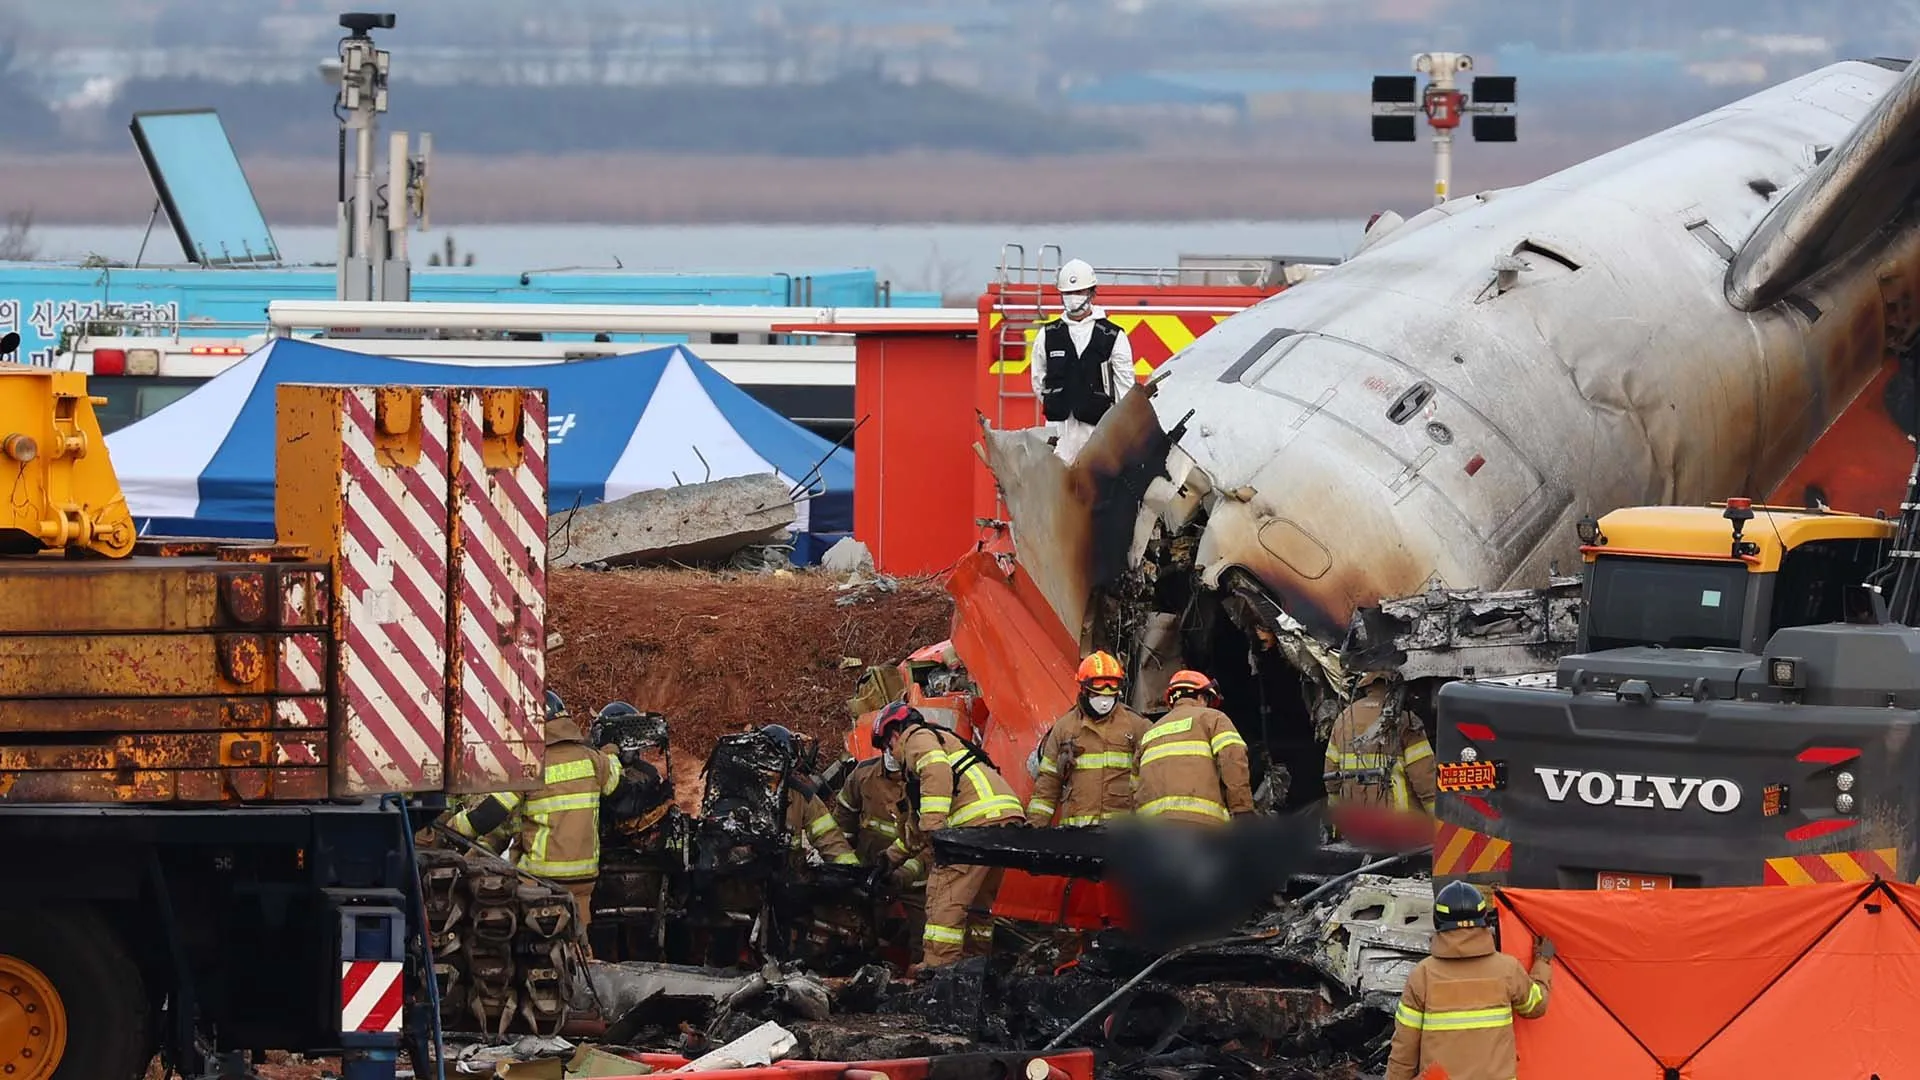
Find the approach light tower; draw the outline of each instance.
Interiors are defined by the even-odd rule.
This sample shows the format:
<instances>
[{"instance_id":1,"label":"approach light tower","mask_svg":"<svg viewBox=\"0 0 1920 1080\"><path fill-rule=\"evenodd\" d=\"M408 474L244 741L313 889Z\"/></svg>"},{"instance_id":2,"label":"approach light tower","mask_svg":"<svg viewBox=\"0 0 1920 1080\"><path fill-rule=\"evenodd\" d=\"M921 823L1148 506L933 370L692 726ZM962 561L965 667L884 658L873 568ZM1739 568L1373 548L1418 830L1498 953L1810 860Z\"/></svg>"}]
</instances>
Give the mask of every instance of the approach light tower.
<instances>
[{"instance_id":1,"label":"approach light tower","mask_svg":"<svg viewBox=\"0 0 1920 1080\"><path fill-rule=\"evenodd\" d=\"M390 53L375 47L370 31L395 27L395 16L390 13L346 13L338 21L349 35L341 40L337 59L321 64L321 78L338 87L334 110L340 121L337 225L339 238L336 298L348 301L380 300L403 301L410 298L410 266L405 233L413 216L426 228L426 188L431 152L430 137L422 133L419 157L411 156L407 132L391 132L383 206L377 207L374 181L377 117L387 111ZM348 134L354 134L352 185L348 185Z\"/></svg>"},{"instance_id":2,"label":"approach light tower","mask_svg":"<svg viewBox=\"0 0 1920 1080\"><path fill-rule=\"evenodd\" d=\"M1433 132L1435 155L1435 205L1447 201L1451 188L1453 134L1467 114L1472 116L1472 132L1475 142L1516 142L1517 134L1516 117L1511 113L1516 100L1516 79L1511 76L1474 76L1471 96L1457 89L1456 76L1473 70L1473 57L1463 53L1429 52L1413 57L1414 71L1432 76L1424 91L1419 91L1417 76L1376 76L1373 80L1373 140L1377 142L1417 142L1416 114L1424 113Z\"/></svg>"}]
</instances>

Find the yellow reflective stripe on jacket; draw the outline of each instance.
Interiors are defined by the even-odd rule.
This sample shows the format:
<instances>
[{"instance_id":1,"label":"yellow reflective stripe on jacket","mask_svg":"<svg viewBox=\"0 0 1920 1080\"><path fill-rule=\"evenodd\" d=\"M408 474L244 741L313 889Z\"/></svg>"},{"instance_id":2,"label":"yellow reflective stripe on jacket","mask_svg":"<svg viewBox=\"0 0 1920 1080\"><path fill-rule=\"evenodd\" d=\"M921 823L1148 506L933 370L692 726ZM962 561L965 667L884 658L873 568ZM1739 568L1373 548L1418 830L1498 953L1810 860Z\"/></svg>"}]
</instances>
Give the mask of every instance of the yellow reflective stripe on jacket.
<instances>
[{"instance_id":1,"label":"yellow reflective stripe on jacket","mask_svg":"<svg viewBox=\"0 0 1920 1080\"><path fill-rule=\"evenodd\" d=\"M810 837L817 839L836 829L837 824L830 813L820 815L808 824L807 830Z\"/></svg>"},{"instance_id":2,"label":"yellow reflective stripe on jacket","mask_svg":"<svg viewBox=\"0 0 1920 1080\"><path fill-rule=\"evenodd\" d=\"M1229 731L1213 736L1210 742L1211 750L1216 755L1233 746L1246 747L1245 741L1237 732Z\"/></svg>"},{"instance_id":3,"label":"yellow reflective stripe on jacket","mask_svg":"<svg viewBox=\"0 0 1920 1080\"><path fill-rule=\"evenodd\" d=\"M1027 808L1028 814L1052 815L1056 809L1056 804L1052 801L1036 797L1029 801Z\"/></svg>"},{"instance_id":4,"label":"yellow reflective stripe on jacket","mask_svg":"<svg viewBox=\"0 0 1920 1080\"><path fill-rule=\"evenodd\" d=\"M1039 772L1043 775L1059 775L1059 770L1057 760L1051 757L1043 757L1039 767Z\"/></svg>"},{"instance_id":5,"label":"yellow reflective stripe on jacket","mask_svg":"<svg viewBox=\"0 0 1920 1080\"><path fill-rule=\"evenodd\" d=\"M859 862L858 856L849 850L834 857L833 862L840 865L857 865Z\"/></svg>"},{"instance_id":6,"label":"yellow reflective stripe on jacket","mask_svg":"<svg viewBox=\"0 0 1920 1080\"><path fill-rule=\"evenodd\" d=\"M1009 795L991 795L970 804L950 816L949 825L957 827L993 814L1002 812L1018 815L1024 813L1017 796Z\"/></svg>"},{"instance_id":7,"label":"yellow reflective stripe on jacket","mask_svg":"<svg viewBox=\"0 0 1920 1080\"><path fill-rule=\"evenodd\" d=\"M1096 825L1107 821L1114 820L1127 816L1127 811L1114 810L1072 816L1062 819L1060 825L1072 827Z\"/></svg>"},{"instance_id":8,"label":"yellow reflective stripe on jacket","mask_svg":"<svg viewBox=\"0 0 1920 1080\"><path fill-rule=\"evenodd\" d=\"M1230 821L1230 815L1223 803L1201 797L1177 795L1153 799L1139 809L1139 813L1146 816L1153 816L1174 812L1189 812L1226 821Z\"/></svg>"},{"instance_id":9,"label":"yellow reflective stripe on jacket","mask_svg":"<svg viewBox=\"0 0 1920 1080\"><path fill-rule=\"evenodd\" d=\"M1512 1026L1514 1013L1510 1006L1503 1006L1481 1009L1432 1011L1416 1015L1420 1017L1419 1028L1424 1031L1453 1031L1489 1029ZM1402 1019L1397 1010L1396 1019Z\"/></svg>"},{"instance_id":10,"label":"yellow reflective stripe on jacket","mask_svg":"<svg viewBox=\"0 0 1920 1080\"><path fill-rule=\"evenodd\" d=\"M544 774L544 782L547 786L589 778L595 776L595 762L589 758L579 760L550 764L546 768Z\"/></svg>"},{"instance_id":11,"label":"yellow reflective stripe on jacket","mask_svg":"<svg viewBox=\"0 0 1920 1080\"><path fill-rule=\"evenodd\" d=\"M571 810L590 810L599 807L601 796L594 792L547 796L531 800L526 804L528 812L535 815L556 813Z\"/></svg>"},{"instance_id":12,"label":"yellow reflective stripe on jacket","mask_svg":"<svg viewBox=\"0 0 1920 1080\"><path fill-rule=\"evenodd\" d=\"M1186 717L1176 720L1163 720L1156 723L1141 737L1140 745L1144 746L1150 742L1156 741L1167 736L1191 731L1193 724L1193 717Z\"/></svg>"},{"instance_id":13,"label":"yellow reflective stripe on jacket","mask_svg":"<svg viewBox=\"0 0 1920 1080\"><path fill-rule=\"evenodd\" d=\"M1538 983L1533 983L1530 987L1529 992L1521 1008L1521 1012L1530 1012L1537 1008L1543 996L1543 991Z\"/></svg>"},{"instance_id":14,"label":"yellow reflective stripe on jacket","mask_svg":"<svg viewBox=\"0 0 1920 1080\"><path fill-rule=\"evenodd\" d=\"M1403 764L1409 764L1433 757L1434 753L1430 744L1426 739L1422 738L1410 744L1406 749L1403 759Z\"/></svg>"},{"instance_id":15,"label":"yellow reflective stripe on jacket","mask_svg":"<svg viewBox=\"0 0 1920 1080\"><path fill-rule=\"evenodd\" d=\"M592 875L597 871L598 859L585 859L560 862L551 862L530 853L519 864L520 869L539 876L561 878L574 878Z\"/></svg>"},{"instance_id":16,"label":"yellow reflective stripe on jacket","mask_svg":"<svg viewBox=\"0 0 1920 1080\"><path fill-rule=\"evenodd\" d=\"M1395 1017L1396 1022L1414 1030L1421 1030L1424 1026L1424 1014L1410 1007L1403 1002L1396 1008Z\"/></svg>"},{"instance_id":17,"label":"yellow reflective stripe on jacket","mask_svg":"<svg viewBox=\"0 0 1920 1080\"><path fill-rule=\"evenodd\" d=\"M1214 758L1214 752L1207 744L1194 740L1183 740L1147 749L1141 758L1141 766L1145 766L1164 759L1178 757L1197 757L1210 759Z\"/></svg>"},{"instance_id":18,"label":"yellow reflective stripe on jacket","mask_svg":"<svg viewBox=\"0 0 1920 1080\"><path fill-rule=\"evenodd\" d=\"M922 814L946 814L951 810L952 800L951 796L922 796L920 809Z\"/></svg>"},{"instance_id":19,"label":"yellow reflective stripe on jacket","mask_svg":"<svg viewBox=\"0 0 1920 1080\"><path fill-rule=\"evenodd\" d=\"M963 928L936 925L928 922L924 927L923 940L927 942L946 944L963 944L965 939L965 933Z\"/></svg>"},{"instance_id":20,"label":"yellow reflective stripe on jacket","mask_svg":"<svg viewBox=\"0 0 1920 1080\"><path fill-rule=\"evenodd\" d=\"M1127 769L1131 767L1132 761L1131 755L1122 751L1111 751L1083 754L1075 759L1075 771L1114 769Z\"/></svg>"},{"instance_id":21,"label":"yellow reflective stripe on jacket","mask_svg":"<svg viewBox=\"0 0 1920 1080\"><path fill-rule=\"evenodd\" d=\"M873 818L869 817L862 820L859 826L865 830L891 838L898 837L899 833L898 825L890 819Z\"/></svg>"}]
</instances>

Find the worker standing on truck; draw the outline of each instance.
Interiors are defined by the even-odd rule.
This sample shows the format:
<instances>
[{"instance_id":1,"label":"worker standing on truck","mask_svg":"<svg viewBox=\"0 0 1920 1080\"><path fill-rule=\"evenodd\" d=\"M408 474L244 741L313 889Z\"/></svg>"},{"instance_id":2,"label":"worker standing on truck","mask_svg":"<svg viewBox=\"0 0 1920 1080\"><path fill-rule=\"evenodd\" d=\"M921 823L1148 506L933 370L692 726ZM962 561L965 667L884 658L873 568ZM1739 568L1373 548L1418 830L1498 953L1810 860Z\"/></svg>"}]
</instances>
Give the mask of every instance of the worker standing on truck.
<instances>
[{"instance_id":1,"label":"worker standing on truck","mask_svg":"<svg viewBox=\"0 0 1920 1080\"><path fill-rule=\"evenodd\" d=\"M1215 681L1199 671L1181 670L1170 679L1165 697L1171 708L1141 736L1133 761L1135 807L1140 815L1158 820L1203 824L1225 824L1233 817L1254 813L1247 745L1228 716L1217 708L1222 699Z\"/></svg>"},{"instance_id":2,"label":"worker standing on truck","mask_svg":"<svg viewBox=\"0 0 1920 1080\"><path fill-rule=\"evenodd\" d=\"M1516 959L1499 950L1493 929L1495 914L1484 893L1466 881L1454 881L1434 896L1432 952L1411 971L1397 1009L1386 1080L1416 1080L1437 1066L1449 1080L1512 1080L1519 1072L1513 1024L1516 1016L1529 1019L1543 1016L1547 1009L1555 945L1545 937L1536 938L1531 972Z\"/></svg>"},{"instance_id":3,"label":"worker standing on truck","mask_svg":"<svg viewBox=\"0 0 1920 1080\"><path fill-rule=\"evenodd\" d=\"M1324 778L1332 821L1341 835L1358 844L1396 850L1431 839L1436 780L1435 757L1420 716L1404 706L1405 687L1391 668L1365 671L1355 689L1355 696L1334 723L1325 753Z\"/></svg>"},{"instance_id":4,"label":"worker standing on truck","mask_svg":"<svg viewBox=\"0 0 1920 1080\"><path fill-rule=\"evenodd\" d=\"M1056 281L1064 307L1064 318L1049 320L1038 328L1027 355L1034 394L1040 399L1046 422L1061 425L1055 445L1057 455L1071 465L1087 442L1100 418L1137 381L1129 337L1093 303L1098 282L1091 264L1076 258L1061 266Z\"/></svg>"},{"instance_id":5,"label":"worker standing on truck","mask_svg":"<svg viewBox=\"0 0 1920 1080\"><path fill-rule=\"evenodd\" d=\"M1076 674L1080 692L1076 705L1054 723L1041 744L1037 774L1026 812L1029 825L1042 828L1056 823L1067 828L1095 825L1133 812L1132 772L1134 753L1149 727L1148 721L1119 701L1125 676L1120 662L1106 651L1096 651L1083 660Z\"/></svg>"},{"instance_id":6,"label":"worker standing on truck","mask_svg":"<svg viewBox=\"0 0 1920 1080\"><path fill-rule=\"evenodd\" d=\"M786 776L786 826L790 840L790 863L796 871L807 866L806 851L809 844L825 861L843 865L857 864L858 860L833 814L818 796L816 783L798 764L798 740L790 729L778 724L761 726L760 733L778 746L788 764Z\"/></svg>"},{"instance_id":7,"label":"worker standing on truck","mask_svg":"<svg viewBox=\"0 0 1920 1080\"><path fill-rule=\"evenodd\" d=\"M602 798L613 794L623 776L614 756L591 746L559 696L549 689L545 696L546 717L544 732L546 760L541 786L523 795L511 792L491 794L452 819L451 828L470 839L486 835L518 811L520 824L516 867L524 872L563 885L573 897L582 937L591 921L591 899L599 870L600 842L599 810Z\"/></svg>"},{"instance_id":8,"label":"worker standing on truck","mask_svg":"<svg viewBox=\"0 0 1920 1080\"><path fill-rule=\"evenodd\" d=\"M897 701L878 712L872 726L872 743L898 760L905 771L914 819L910 827L924 838L943 828L966 828L1025 823L1022 802L980 749L963 741L953 731L929 724L918 710ZM1003 876L1002 868L973 865L936 864L928 879L923 951L925 967L940 967L990 950L993 932L991 910Z\"/></svg>"}]
</instances>

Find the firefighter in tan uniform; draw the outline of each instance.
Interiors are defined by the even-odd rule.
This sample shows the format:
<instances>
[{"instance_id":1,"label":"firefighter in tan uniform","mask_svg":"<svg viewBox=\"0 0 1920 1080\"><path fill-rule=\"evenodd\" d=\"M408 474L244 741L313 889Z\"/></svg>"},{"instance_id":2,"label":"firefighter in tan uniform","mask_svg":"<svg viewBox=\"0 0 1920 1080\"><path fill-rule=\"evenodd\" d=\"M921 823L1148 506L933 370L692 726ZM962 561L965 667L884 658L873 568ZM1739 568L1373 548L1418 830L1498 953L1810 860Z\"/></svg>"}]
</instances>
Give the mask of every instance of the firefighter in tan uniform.
<instances>
[{"instance_id":1,"label":"firefighter in tan uniform","mask_svg":"<svg viewBox=\"0 0 1920 1080\"><path fill-rule=\"evenodd\" d=\"M884 754L857 763L847 776L832 807L843 832L851 838L859 861L885 877L885 887L875 880L876 922L884 940L891 940L917 961L924 932L926 869L923 841L911 828L905 775L898 761Z\"/></svg>"},{"instance_id":2,"label":"firefighter in tan uniform","mask_svg":"<svg viewBox=\"0 0 1920 1080\"><path fill-rule=\"evenodd\" d=\"M873 722L872 743L898 760L909 779L914 818L909 827L921 838L943 828L965 828L1024 823L1024 808L1012 789L981 752L965 743L951 731L928 724L916 709L899 702L882 709ZM938 865L932 870L927 883L926 923L923 935L924 967L944 966L990 950L993 932L991 909L1003 876L1003 869L973 865Z\"/></svg>"},{"instance_id":3,"label":"firefighter in tan uniform","mask_svg":"<svg viewBox=\"0 0 1920 1080\"><path fill-rule=\"evenodd\" d=\"M1056 823L1065 827L1089 827L1133 812L1132 772L1134 753L1150 725L1146 719L1119 702L1124 676L1119 660L1102 650L1085 658L1076 674L1081 692L1075 707L1056 721L1040 745L1037 773L1026 811L1028 824L1042 828Z\"/></svg>"},{"instance_id":4,"label":"firefighter in tan uniform","mask_svg":"<svg viewBox=\"0 0 1920 1080\"><path fill-rule=\"evenodd\" d=\"M806 851L809 845L821 855L823 861L844 865L854 865L859 862L833 814L818 796L813 779L803 774L796 764L798 741L791 730L781 725L771 724L760 727L760 733L778 746L788 765L785 825L790 839L790 865L798 871L807 865Z\"/></svg>"},{"instance_id":5,"label":"firefighter in tan uniform","mask_svg":"<svg viewBox=\"0 0 1920 1080\"><path fill-rule=\"evenodd\" d=\"M1436 786L1434 754L1419 716L1401 707L1399 688L1391 670L1366 671L1356 686L1356 696L1336 720L1326 748L1324 778L1331 813L1337 828L1351 840L1396 848L1430 838Z\"/></svg>"},{"instance_id":6,"label":"firefighter in tan uniform","mask_svg":"<svg viewBox=\"0 0 1920 1080\"><path fill-rule=\"evenodd\" d=\"M1213 680L1201 673L1185 669L1172 676L1165 695L1171 709L1149 727L1140 740L1134 762L1136 812L1156 820L1203 824L1226 824L1232 817L1254 813L1247 745L1228 716L1216 708L1221 698Z\"/></svg>"},{"instance_id":7,"label":"firefighter in tan uniform","mask_svg":"<svg viewBox=\"0 0 1920 1080\"><path fill-rule=\"evenodd\" d=\"M547 691L544 735L546 751L542 786L523 795L511 792L492 794L453 817L449 827L470 839L491 833L517 812L519 820L517 867L524 872L562 885L573 895L582 937L591 921L591 897L600 866L600 801L618 788L622 773L616 757L591 747L557 694Z\"/></svg>"},{"instance_id":8,"label":"firefighter in tan uniform","mask_svg":"<svg viewBox=\"0 0 1920 1080\"><path fill-rule=\"evenodd\" d=\"M1434 934L1430 954L1411 971L1397 1009L1386 1080L1413 1080L1442 1074L1449 1080L1516 1080L1518 1060L1513 1027L1515 1016L1528 1019L1542 1017L1547 1010L1554 945L1548 938L1537 938L1531 972L1497 948L1491 926L1495 915L1485 896L1471 884L1458 880L1442 888L1434 898Z\"/></svg>"}]
</instances>

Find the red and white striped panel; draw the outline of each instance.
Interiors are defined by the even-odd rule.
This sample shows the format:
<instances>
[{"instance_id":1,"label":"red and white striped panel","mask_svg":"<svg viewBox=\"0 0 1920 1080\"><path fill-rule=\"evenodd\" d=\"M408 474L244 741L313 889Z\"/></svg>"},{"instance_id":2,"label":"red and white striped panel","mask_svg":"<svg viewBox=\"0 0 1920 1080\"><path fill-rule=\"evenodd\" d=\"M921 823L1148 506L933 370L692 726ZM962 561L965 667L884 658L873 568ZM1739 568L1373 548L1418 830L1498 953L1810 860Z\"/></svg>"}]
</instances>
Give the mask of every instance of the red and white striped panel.
<instances>
[{"instance_id":1,"label":"red and white striped panel","mask_svg":"<svg viewBox=\"0 0 1920 1080\"><path fill-rule=\"evenodd\" d=\"M274 715L274 726L281 728L324 728L327 722L327 702L325 698L313 697L278 699L273 703Z\"/></svg>"},{"instance_id":2,"label":"red and white striped panel","mask_svg":"<svg viewBox=\"0 0 1920 1080\"><path fill-rule=\"evenodd\" d=\"M279 639L278 674L276 688L278 693L291 694L322 693L326 687L326 659L325 638L318 634L292 634Z\"/></svg>"},{"instance_id":3,"label":"red and white striped panel","mask_svg":"<svg viewBox=\"0 0 1920 1080\"><path fill-rule=\"evenodd\" d=\"M325 573L318 571L288 571L281 577L279 625L283 627L327 626L330 606Z\"/></svg>"},{"instance_id":4,"label":"red and white striped panel","mask_svg":"<svg viewBox=\"0 0 1920 1080\"><path fill-rule=\"evenodd\" d=\"M398 1034L402 1031L403 995L403 966L402 962L343 961L341 971L341 1008L340 1031L346 1034Z\"/></svg>"},{"instance_id":5,"label":"red and white striped panel","mask_svg":"<svg viewBox=\"0 0 1920 1080\"><path fill-rule=\"evenodd\" d=\"M446 722L448 535L449 507L448 390L420 390L420 453L412 463L396 467L381 462L376 450L376 389L356 386L343 391L341 534L335 585L337 691L342 706L336 713L334 766L336 796L439 790L443 785Z\"/></svg>"},{"instance_id":6,"label":"red and white striped panel","mask_svg":"<svg viewBox=\"0 0 1920 1080\"><path fill-rule=\"evenodd\" d=\"M486 390L455 389L456 410L455 497L458 542L453 553L454 612L459 699L452 714L448 749L449 791L467 793L522 789L537 785L543 748L548 479L546 390L521 390L521 450L518 465L489 467L485 457Z\"/></svg>"}]
</instances>

